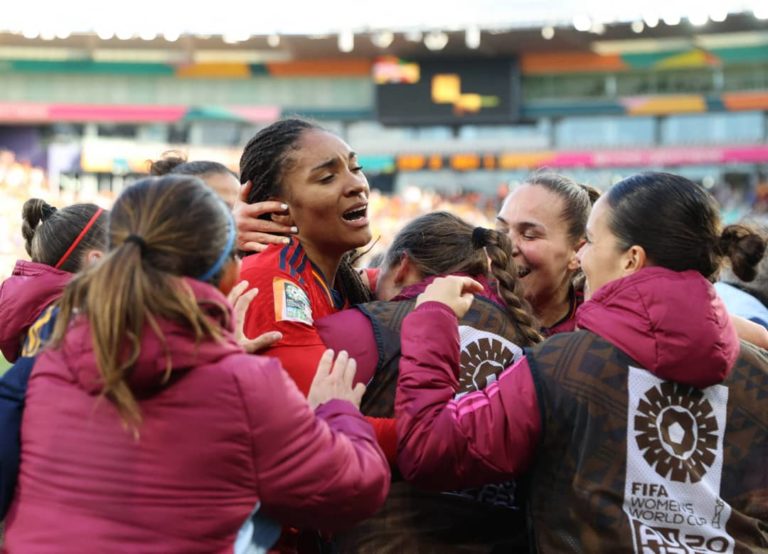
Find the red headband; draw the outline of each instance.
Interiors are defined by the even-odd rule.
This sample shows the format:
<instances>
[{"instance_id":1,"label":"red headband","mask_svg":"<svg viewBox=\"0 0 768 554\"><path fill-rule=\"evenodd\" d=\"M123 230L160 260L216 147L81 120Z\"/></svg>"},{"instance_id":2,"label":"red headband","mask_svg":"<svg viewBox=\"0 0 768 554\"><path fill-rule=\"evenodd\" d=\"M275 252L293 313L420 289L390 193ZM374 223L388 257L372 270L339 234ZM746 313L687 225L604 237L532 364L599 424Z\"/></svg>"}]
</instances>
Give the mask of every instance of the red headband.
<instances>
[{"instance_id":1,"label":"red headband","mask_svg":"<svg viewBox=\"0 0 768 554\"><path fill-rule=\"evenodd\" d=\"M104 211L102 208L98 208L80 233L59 260L54 267L58 269L65 263L70 255L77 247L87 233L94 224L98 218Z\"/></svg>"}]
</instances>

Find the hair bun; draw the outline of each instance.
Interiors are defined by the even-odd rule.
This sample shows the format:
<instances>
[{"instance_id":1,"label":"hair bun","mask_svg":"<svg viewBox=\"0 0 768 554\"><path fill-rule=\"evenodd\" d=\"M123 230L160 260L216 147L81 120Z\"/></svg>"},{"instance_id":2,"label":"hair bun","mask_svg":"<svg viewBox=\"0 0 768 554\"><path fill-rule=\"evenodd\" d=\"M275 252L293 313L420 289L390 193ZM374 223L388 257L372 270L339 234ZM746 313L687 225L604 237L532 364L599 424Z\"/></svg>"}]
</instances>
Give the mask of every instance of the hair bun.
<instances>
[{"instance_id":1,"label":"hair bun","mask_svg":"<svg viewBox=\"0 0 768 554\"><path fill-rule=\"evenodd\" d=\"M740 280L748 282L755 278L757 271L757 266L763 258L766 248L766 241L764 237L744 225L728 225L723 231L719 238L718 247L720 253L730 259L733 272Z\"/></svg>"},{"instance_id":2,"label":"hair bun","mask_svg":"<svg viewBox=\"0 0 768 554\"><path fill-rule=\"evenodd\" d=\"M25 202L22 209L22 234L25 241L25 249L31 257L31 244L39 224L45 221L58 210L40 198L32 198Z\"/></svg>"},{"instance_id":3,"label":"hair bun","mask_svg":"<svg viewBox=\"0 0 768 554\"><path fill-rule=\"evenodd\" d=\"M591 205L594 205L601 196L601 191L591 186L581 183L577 183L578 186L586 192L589 198Z\"/></svg>"},{"instance_id":4,"label":"hair bun","mask_svg":"<svg viewBox=\"0 0 768 554\"><path fill-rule=\"evenodd\" d=\"M150 175L155 176L161 176L169 174L178 166L187 162L186 158L181 153L174 151L164 152L161 159L153 161L149 161L150 165L149 170Z\"/></svg>"}]
</instances>

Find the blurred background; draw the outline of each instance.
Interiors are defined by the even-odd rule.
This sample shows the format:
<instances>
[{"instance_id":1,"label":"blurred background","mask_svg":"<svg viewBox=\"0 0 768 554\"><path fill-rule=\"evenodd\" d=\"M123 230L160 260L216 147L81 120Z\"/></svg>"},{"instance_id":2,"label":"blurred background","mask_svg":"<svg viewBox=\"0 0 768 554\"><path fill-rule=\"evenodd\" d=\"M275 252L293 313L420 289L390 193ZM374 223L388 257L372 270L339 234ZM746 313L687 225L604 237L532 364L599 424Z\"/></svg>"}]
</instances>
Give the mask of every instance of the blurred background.
<instances>
[{"instance_id":1,"label":"blurred background","mask_svg":"<svg viewBox=\"0 0 768 554\"><path fill-rule=\"evenodd\" d=\"M121 6L82 0L53 3L32 0L5 6L0 21L0 277L7 277L16 258L24 256L20 232L22 202L39 195L60 206L77 201L93 201L107 208L121 189L147 171L147 161L174 149L193 160L217 160L237 171L241 147L260 128L285 115L311 117L341 136L358 152L373 189L372 216L382 247L404 221L417 214L445 207L474 222L490 224L501 199L532 171L546 167L602 189L631 173L647 169L675 171L701 184L718 196L726 221L768 213L768 2L611 2L607 0L543 2L517 0L305 2L256 3L222 0L204 7L195 3L134 1Z\"/></svg>"}]
</instances>

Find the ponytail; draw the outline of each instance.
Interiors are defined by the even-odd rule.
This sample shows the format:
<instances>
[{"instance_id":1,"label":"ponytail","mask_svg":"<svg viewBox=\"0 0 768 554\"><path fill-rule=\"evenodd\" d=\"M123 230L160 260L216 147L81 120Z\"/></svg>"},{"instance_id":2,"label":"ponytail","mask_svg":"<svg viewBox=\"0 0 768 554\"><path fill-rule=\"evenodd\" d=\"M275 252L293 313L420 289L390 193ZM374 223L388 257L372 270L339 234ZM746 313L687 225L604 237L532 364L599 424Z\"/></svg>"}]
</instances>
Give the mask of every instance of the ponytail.
<instances>
[{"instance_id":1,"label":"ponytail","mask_svg":"<svg viewBox=\"0 0 768 554\"><path fill-rule=\"evenodd\" d=\"M139 407L128 383L130 373L140 354L143 334L150 331L158 337L165 351L165 378L169 379L172 368L171 354L160 326L160 320L177 322L187 328L197 342L207 338L218 341L222 335L219 327L200 306L192 290L180 277L199 278L218 263L224 251L233 252L228 230L232 225L227 207L198 179L177 176L143 179L126 189L116 202L111 215L109 237L113 248L98 265L85 270L68 285L60 302L60 311L52 337L53 347L60 346L72 318L81 313L89 322L94 351L103 386L100 393L113 403L126 424L136 433L141 421ZM215 285L221 277L220 268L209 280Z\"/></svg>"}]
</instances>

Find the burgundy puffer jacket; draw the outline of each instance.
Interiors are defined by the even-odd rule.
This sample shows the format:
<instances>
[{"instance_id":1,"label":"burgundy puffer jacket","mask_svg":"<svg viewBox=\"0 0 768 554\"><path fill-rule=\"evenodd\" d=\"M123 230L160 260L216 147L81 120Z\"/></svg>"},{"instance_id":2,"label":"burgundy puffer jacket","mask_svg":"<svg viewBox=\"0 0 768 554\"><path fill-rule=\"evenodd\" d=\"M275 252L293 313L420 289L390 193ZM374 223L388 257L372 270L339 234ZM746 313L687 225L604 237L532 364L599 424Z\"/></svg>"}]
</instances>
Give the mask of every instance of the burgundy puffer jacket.
<instances>
[{"instance_id":1,"label":"burgundy puffer jacket","mask_svg":"<svg viewBox=\"0 0 768 554\"><path fill-rule=\"evenodd\" d=\"M71 280L74 274L43 264L21 260L16 263L11 276L0 285L0 349L7 360L13 362L18 358L23 342L29 328L49 305L60 297L66 284Z\"/></svg>"},{"instance_id":2,"label":"burgundy puffer jacket","mask_svg":"<svg viewBox=\"0 0 768 554\"><path fill-rule=\"evenodd\" d=\"M244 354L232 337L230 309L220 291L197 281L187 280L200 305L223 326L225 341L206 340L196 345L190 331L172 322L160 322L168 349L149 328L143 335L141 353L128 382L139 403L142 419L137 439L126 428L113 403L99 396L101 386L88 324L83 318L74 321L62 346L40 354L30 380L22 428L22 452L19 485L6 522L6 547L9 552L231 552L237 532L258 501L264 514L288 525L332 530L355 523L376 511L389 491L389 469L370 426L351 403L334 399L313 412L277 360ZM166 376L166 354L171 358L172 372Z\"/></svg>"}]
</instances>

